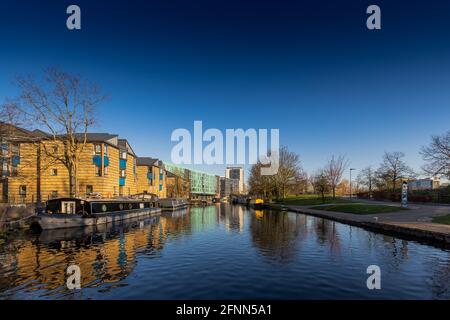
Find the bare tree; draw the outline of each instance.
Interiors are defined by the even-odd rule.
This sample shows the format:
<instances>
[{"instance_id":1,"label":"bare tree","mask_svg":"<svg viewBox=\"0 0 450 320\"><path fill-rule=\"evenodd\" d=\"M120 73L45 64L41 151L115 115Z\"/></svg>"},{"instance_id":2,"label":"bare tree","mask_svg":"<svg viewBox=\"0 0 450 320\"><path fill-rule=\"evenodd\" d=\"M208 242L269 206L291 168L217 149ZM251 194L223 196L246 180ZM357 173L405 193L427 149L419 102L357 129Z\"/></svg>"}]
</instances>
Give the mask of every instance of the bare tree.
<instances>
[{"instance_id":1,"label":"bare tree","mask_svg":"<svg viewBox=\"0 0 450 320\"><path fill-rule=\"evenodd\" d=\"M350 184L349 180L345 179L342 179L340 183L337 185L336 190L336 194L339 195L343 195L351 193L349 192L350 188Z\"/></svg>"},{"instance_id":2,"label":"bare tree","mask_svg":"<svg viewBox=\"0 0 450 320\"><path fill-rule=\"evenodd\" d=\"M44 76L38 80L30 76L19 76L16 81L21 92L15 103L15 107L23 115L32 121L37 127L42 128L49 133L43 134L38 147L48 158L60 163L68 170L69 180L69 190L70 196L76 196L78 192L77 177L80 156L86 146L88 129L94 124L95 107L104 100L105 96L101 94L97 86L88 82L78 75L70 74L56 68L50 68L44 71ZM58 146L62 146L62 152L54 152Z\"/></svg>"},{"instance_id":3,"label":"bare tree","mask_svg":"<svg viewBox=\"0 0 450 320\"><path fill-rule=\"evenodd\" d=\"M421 152L420 152L423 158L427 163L422 167L425 172L432 175L443 175L450 179L450 129L447 133L440 136L434 135L431 138L431 143L427 146L422 147Z\"/></svg>"},{"instance_id":4,"label":"bare tree","mask_svg":"<svg viewBox=\"0 0 450 320\"><path fill-rule=\"evenodd\" d=\"M288 193L289 189L301 180L302 169L300 165L300 159L299 155L289 151L287 147L281 147L279 154L279 168L277 174L273 175L273 179L277 193L277 197L284 199Z\"/></svg>"},{"instance_id":5,"label":"bare tree","mask_svg":"<svg viewBox=\"0 0 450 320\"><path fill-rule=\"evenodd\" d=\"M325 167L324 172L328 178L331 189L332 190L333 198L335 198L336 193L336 189L342 178L344 172L348 165L348 162L344 156L340 156L336 157L333 155L331 159L330 159Z\"/></svg>"},{"instance_id":6,"label":"bare tree","mask_svg":"<svg viewBox=\"0 0 450 320\"><path fill-rule=\"evenodd\" d=\"M253 165L250 169L248 182L249 188L249 193L256 196L261 196L267 199L272 195L273 190L273 185L271 182L271 176L261 175L261 169L262 165L259 161L258 163Z\"/></svg>"},{"instance_id":7,"label":"bare tree","mask_svg":"<svg viewBox=\"0 0 450 320\"><path fill-rule=\"evenodd\" d=\"M267 197L274 196L278 198L285 198L289 192L294 192L300 188L305 184L305 179L307 178L300 164L300 160L299 155L289 151L287 147L281 147L279 153L279 167L278 172L274 175L260 175L262 164L258 163L251 167L249 177L249 185L250 193L256 195L262 195L267 198Z\"/></svg>"},{"instance_id":8,"label":"bare tree","mask_svg":"<svg viewBox=\"0 0 450 320\"><path fill-rule=\"evenodd\" d=\"M394 193L397 187L397 182L403 179L410 178L414 176L414 172L406 163L404 159L406 155L402 152L385 152L383 156L383 160L377 172L378 177L386 182L387 187L391 186Z\"/></svg>"},{"instance_id":9,"label":"bare tree","mask_svg":"<svg viewBox=\"0 0 450 320\"><path fill-rule=\"evenodd\" d=\"M369 194L369 198L373 197L372 196L372 192L375 184L375 170L371 167L373 166L368 166L360 171L357 178L358 184L360 184L366 187L367 187Z\"/></svg>"},{"instance_id":10,"label":"bare tree","mask_svg":"<svg viewBox=\"0 0 450 320\"><path fill-rule=\"evenodd\" d=\"M330 188L330 181L328 176L325 170L321 169L312 176L310 181L313 186L314 192L320 195L321 195L322 201L323 202L325 202L325 194L329 192Z\"/></svg>"},{"instance_id":11,"label":"bare tree","mask_svg":"<svg viewBox=\"0 0 450 320\"><path fill-rule=\"evenodd\" d=\"M289 194L297 195L306 193L308 188L308 184L309 178L306 172L302 170L296 178L294 178L292 182L289 186Z\"/></svg>"},{"instance_id":12,"label":"bare tree","mask_svg":"<svg viewBox=\"0 0 450 320\"><path fill-rule=\"evenodd\" d=\"M22 138L24 136L23 131L17 129L17 127L26 127L29 123L23 113L19 109L15 103L9 102L0 105L0 141L4 142Z\"/></svg>"}]
</instances>

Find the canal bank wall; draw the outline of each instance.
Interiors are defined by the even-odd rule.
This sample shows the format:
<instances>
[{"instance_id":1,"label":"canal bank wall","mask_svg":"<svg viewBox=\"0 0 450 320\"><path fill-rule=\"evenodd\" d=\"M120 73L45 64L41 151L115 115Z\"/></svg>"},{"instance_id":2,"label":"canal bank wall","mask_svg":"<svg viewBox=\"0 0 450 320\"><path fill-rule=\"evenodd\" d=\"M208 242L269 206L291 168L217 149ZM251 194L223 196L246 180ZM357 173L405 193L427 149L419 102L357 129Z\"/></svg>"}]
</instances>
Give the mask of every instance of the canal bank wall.
<instances>
[{"instance_id":1,"label":"canal bank wall","mask_svg":"<svg viewBox=\"0 0 450 320\"><path fill-rule=\"evenodd\" d=\"M331 212L309 208L301 206L294 206L275 204L265 204L262 208L279 211L289 211L304 214L335 221L341 223L358 227L368 230L409 240L414 240L436 246L450 248L450 226L432 223L416 221L379 221L381 215L359 215L337 212Z\"/></svg>"}]
</instances>

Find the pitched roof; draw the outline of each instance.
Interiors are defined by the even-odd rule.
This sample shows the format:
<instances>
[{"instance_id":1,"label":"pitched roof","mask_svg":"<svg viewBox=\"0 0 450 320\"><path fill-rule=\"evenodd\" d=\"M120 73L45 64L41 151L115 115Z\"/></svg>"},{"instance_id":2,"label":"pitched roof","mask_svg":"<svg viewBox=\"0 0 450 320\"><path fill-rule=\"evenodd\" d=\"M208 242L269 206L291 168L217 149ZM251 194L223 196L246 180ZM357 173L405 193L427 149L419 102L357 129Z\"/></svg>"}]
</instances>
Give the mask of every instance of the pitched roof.
<instances>
[{"instance_id":1,"label":"pitched roof","mask_svg":"<svg viewBox=\"0 0 450 320\"><path fill-rule=\"evenodd\" d=\"M86 136L86 141L89 142L104 142L114 146L117 146L117 140L118 136L117 134L101 133L87 133ZM44 138L53 138L53 135L38 129L36 129L32 131L32 133L35 137ZM84 133L76 133L74 134L76 138L77 139L81 141L84 140ZM59 134L61 135L57 135L57 137L62 137L66 136L63 134Z\"/></svg>"},{"instance_id":2,"label":"pitched roof","mask_svg":"<svg viewBox=\"0 0 450 320\"><path fill-rule=\"evenodd\" d=\"M136 158L136 164L139 166L153 166L162 167L162 161L159 160L159 159L147 157L140 157Z\"/></svg>"},{"instance_id":3,"label":"pitched roof","mask_svg":"<svg viewBox=\"0 0 450 320\"><path fill-rule=\"evenodd\" d=\"M136 154L132 148L128 140L124 139L118 139L118 144L120 149L124 151L126 150L127 152L136 157Z\"/></svg>"},{"instance_id":4,"label":"pitched roof","mask_svg":"<svg viewBox=\"0 0 450 320\"><path fill-rule=\"evenodd\" d=\"M86 135L87 141L92 142L107 142L112 139L116 138L119 136L117 134L101 133L87 133ZM80 139L84 139L84 134L82 133L76 133L75 136Z\"/></svg>"},{"instance_id":5,"label":"pitched roof","mask_svg":"<svg viewBox=\"0 0 450 320\"><path fill-rule=\"evenodd\" d=\"M32 131L33 132L31 133L37 137L48 137L49 135L49 134L41 130L37 129L36 129Z\"/></svg>"}]
</instances>

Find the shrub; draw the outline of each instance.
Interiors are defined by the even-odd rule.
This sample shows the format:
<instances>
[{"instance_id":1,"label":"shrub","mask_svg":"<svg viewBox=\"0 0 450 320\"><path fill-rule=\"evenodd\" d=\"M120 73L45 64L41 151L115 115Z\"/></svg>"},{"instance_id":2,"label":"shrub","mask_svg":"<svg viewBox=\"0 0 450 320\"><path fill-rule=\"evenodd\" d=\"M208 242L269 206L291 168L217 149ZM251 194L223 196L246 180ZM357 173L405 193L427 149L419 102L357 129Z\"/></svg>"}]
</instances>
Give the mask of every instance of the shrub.
<instances>
[{"instance_id":1,"label":"shrub","mask_svg":"<svg viewBox=\"0 0 450 320\"><path fill-rule=\"evenodd\" d=\"M412 194L408 195L408 200L412 202L432 202L433 200L433 196L430 194Z\"/></svg>"},{"instance_id":2,"label":"shrub","mask_svg":"<svg viewBox=\"0 0 450 320\"><path fill-rule=\"evenodd\" d=\"M360 198L365 199L369 199L369 192L359 192L358 194L357 192L357 197Z\"/></svg>"}]
</instances>

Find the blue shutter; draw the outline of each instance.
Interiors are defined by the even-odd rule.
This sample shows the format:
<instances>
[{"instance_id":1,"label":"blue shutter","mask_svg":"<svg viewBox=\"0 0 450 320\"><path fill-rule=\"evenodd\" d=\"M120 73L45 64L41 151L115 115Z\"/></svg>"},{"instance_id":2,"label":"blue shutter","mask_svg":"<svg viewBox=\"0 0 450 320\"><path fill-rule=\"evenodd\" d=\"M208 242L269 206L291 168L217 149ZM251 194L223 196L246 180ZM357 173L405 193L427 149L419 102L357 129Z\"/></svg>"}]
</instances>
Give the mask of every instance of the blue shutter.
<instances>
[{"instance_id":1,"label":"blue shutter","mask_svg":"<svg viewBox=\"0 0 450 320\"><path fill-rule=\"evenodd\" d=\"M125 159L120 159L120 164L119 162L120 169L126 169L127 160Z\"/></svg>"},{"instance_id":2,"label":"blue shutter","mask_svg":"<svg viewBox=\"0 0 450 320\"><path fill-rule=\"evenodd\" d=\"M95 164L97 166L101 167L102 163L101 160L101 156L99 155L94 155L93 158L93 164Z\"/></svg>"},{"instance_id":3,"label":"blue shutter","mask_svg":"<svg viewBox=\"0 0 450 320\"><path fill-rule=\"evenodd\" d=\"M20 156L14 155L12 157L12 166L16 166L20 164Z\"/></svg>"}]
</instances>

